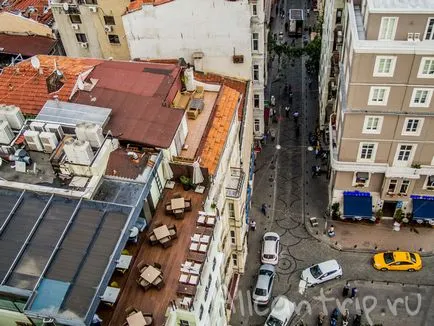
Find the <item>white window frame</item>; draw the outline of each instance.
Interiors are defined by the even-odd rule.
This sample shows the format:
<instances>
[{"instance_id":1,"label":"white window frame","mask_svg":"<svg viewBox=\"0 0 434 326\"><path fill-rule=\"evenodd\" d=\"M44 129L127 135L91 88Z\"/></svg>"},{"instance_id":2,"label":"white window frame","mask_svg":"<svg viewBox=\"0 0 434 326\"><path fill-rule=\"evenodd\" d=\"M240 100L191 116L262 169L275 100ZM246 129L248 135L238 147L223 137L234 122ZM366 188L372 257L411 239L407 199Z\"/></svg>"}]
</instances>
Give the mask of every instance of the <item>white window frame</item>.
<instances>
[{"instance_id":1,"label":"white window frame","mask_svg":"<svg viewBox=\"0 0 434 326\"><path fill-rule=\"evenodd\" d=\"M261 98L260 94L254 94L253 97L253 106L255 109L259 109L260 108L260 104ZM257 100L258 104L256 107L255 103Z\"/></svg>"},{"instance_id":2,"label":"white window frame","mask_svg":"<svg viewBox=\"0 0 434 326\"><path fill-rule=\"evenodd\" d=\"M393 165L399 167L407 167L411 166L412 162L414 158L417 147L417 144L405 143L398 143L396 149L396 151ZM405 160L398 161L399 154L402 146L411 146L411 150L408 160L403 161Z\"/></svg>"},{"instance_id":3,"label":"white window frame","mask_svg":"<svg viewBox=\"0 0 434 326\"><path fill-rule=\"evenodd\" d=\"M256 3L253 3L252 6L252 16L257 16L258 14L258 7Z\"/></svg>"},{"instance_id":4,"label":"white window frame","mask_svg":"<svg viewBox=\"0 0 434 326\"><path fill-rule=\"evenodd\" d=\"M396 66L397 57L395 56L376 56L376 57L373 76L376 77L393 77L395 68ZM381 67L381 63L384 59L384 63L387 61L390 60L390 64L389 71L387 72L382 71L384 72L379 71ZM383 67L384 70L385 65L385 63Z\"/></svg>"},{"instance_id":5,"label":"white window frame","mask_svg":"<svg viewBox=\"0 0 434 326\"><path fill-rule=\"evenodd\" d=\"M384 118L383 116L374 116L368 115L370 116L365 116L365 118L362 133L367 134L380 134L382 129L382 126ZM376 124L376 128L375 129L371 128L373 127L373 122L374 120L378 120ZM372 123L369 122L372 121Z\"/></svg>"},{"instance_id":6,"label":"white window frame","mask_svg":"<svg viewBox=\"0 0 434 326\"><path fill-rule=\"evenodd\" d=\"M377 106L386 106L387 104L390 91L390 87L376 86L371 86L369 95L368 104L368 105ZM377 89L379 93L382 90L384 90L384 95L382 99L382 101L374 101L374 95Z\"/></svg>"},{"instance_id":7,"label":"white window frame","mask_svg":"<svg viewBox=\"0 0 434 326\"><path fill-rule=\"evenodd\" d=\"M414 88L413 91L409 106L412 107L417 107L426 108L430 106L433 93L433 91L434 89L430 88ZM425 103L415 103L417 93L420 92L424 92L426 91L427 93L426 99Z\"/></svg>"},{"instance_id":8,"label":"white window frame","mask_svg":"<svg viewBox=\"0 0 434 326\"><path fill-rule=\"evenodd\" d=\"M257 52L259 51L259 33L257 32L252 32L252 51ZM256 35L256 39L255 37Z\"/></svg>"},{"instance_id":9,"label":"white window frame","mask_svg":"<svg viewBox=\"0 0 434 326\"><path fill-rule=\"evenodd\" d=\"M434 57L422 57L420 63L417 77L420 78L434 78ZM433 72L432 74L426 73L424 73L424 68L426 64L427 61L430 61L430 66L433 66Z\"/></svg>"},{"instance_id":10,"label":"white window frame","mask_svg":"<svg viewBox=\"0 0 434 326\"><path fill-rule=\"evenodd\" d=\"M401 135L406 136L420 136L422 128L423 128L424 120L424 118L419 118L407 117L409 118L405 118ZM414 121L418 121L416 130L414 131L408 131L407 128L411 122L414 123Z\"/></svg>"},{"instance_id":11,"label":"white window frame","mask_svg":"<svg viewBox=\"0 0 434 326\"><path fill-rule=\"evenodd\" d=\"M434 40L434 17L428 17L425 31L424 35L424 39L422 40ZM431 19L433 22L433 26L430 33L429 37L427 39L428 34L428 30L430 23Z\"/></svg>"},{"instance_id":12,"label":"white window frame","mask_svg":"<svg viewBox=\"0 0 434 326\"><path fill-rule=\"evenodd\" d=\"M259 133L261 128L259 127L261 126L260 119L255 119L254 122L254 129L255 133Z\"/></svg>"},{"instance_id":13,"label":"white window frame","mask_svg":"<svg viewBox=\"0 0 434 326\"><path fill-rule=\"evenodd\" d=\"M429 179L431 175L427 175L424 183L423 189L430 191L434 191L434 186L432 186L428 185Z\"/></svg>"},{"instance_id":14,"label":"white window frame","mask_svg":"<svg viewBox=\"0 0 434 326\"><path fill-rule=\"evenodd\" d=\"M389 16L385 17L382 17L381 20L380 28L379 29L378 40L394 40L395 38L399 17L394 17ZM395 21L393 26L389 26L390 24L390 20L391 20ZM383 29L387 29L384 31L383 33ZM389 29L393 29L390 32Z\"/></svg>"},{"instance_id":15,"label":"white window frame","mask_svg":"<svg viewBox=\"0 0 434 326\"><path fill-rule=\"evenodd\" d=\"M255 82L259 82L260 80L260 68L259 64L253 64L253 81ZM255 72L257 72L257 78L255 78Z\"/></svg>"},{"instance_id":16,"label":"white window frame","mask_svg":"<svg viewBox=\"0 0 434 326\"><path fill-rule=\"evenodd\" d=\"M387 186L387 193L388 195L395 194L398 187L398 179L389 179ZM390 188L389 190L391 183L392 185L392 181L394 181L394 187L393 191L390 191Z\"/></svg>"},{"instance_id":17,"label":"white window frame","mask_svg":"<svg viewBox=\"0 0 434 326\"><path fill-rule=\"evenodd\" d=\"M399 189L398 194L403 195L407 195L410 187L411 185L411 180L409 179L405 179L401 180L401 181L399 185ZM407 182L408 182L407 187L405 192L402 192L402 186Z\"/></svg>"},{"instance_id":18,"label":"white window frame","mask_svg":"<svg viewBox=\"0 0 434 326\"><path fill-rule=\"evenodd\" d=\"M357 173L362 172L360 171L355 171L353 175L352 186L354 187L358 187L362 184L361 182L357 182ZM369 187L370 182L371 178L371 174L372 173L368 172L369 175L368 180L367 180L363 183L363 187Z\"/></svg>"},{"instance_id":19,"label":"white window frame","mask_svg":"<svg viewBox=\"0 0 434 326\"><path fill-rule=\"evenodd\" d=\"M374 142L361 142L359 145L359 147L357 157L357 162L375 162L376 155L378 147L378 143ZM371 146L369 145L373 145L371 157L369 158L363 158L361 157L364 145L365 146Z\"/></svg>"}]
</instances>

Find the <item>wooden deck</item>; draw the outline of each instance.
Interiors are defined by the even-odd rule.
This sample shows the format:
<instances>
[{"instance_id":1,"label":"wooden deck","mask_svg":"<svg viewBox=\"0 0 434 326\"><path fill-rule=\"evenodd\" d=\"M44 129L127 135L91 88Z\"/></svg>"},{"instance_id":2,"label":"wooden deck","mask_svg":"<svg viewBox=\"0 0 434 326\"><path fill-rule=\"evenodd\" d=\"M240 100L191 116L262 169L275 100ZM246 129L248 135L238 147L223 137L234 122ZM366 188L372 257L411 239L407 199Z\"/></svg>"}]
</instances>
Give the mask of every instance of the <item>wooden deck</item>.
<instances>
[{"instance_id":1,"label":"wooden deck","mask_svg":"<svg viewBox=\"0 0 434 326\"><path fill-rule=\"evenodd\" d=\"M202 210L202 202L206 199L206 194L199 194L191 190L185 192L180 184L176 184L175 189L165 189L150 226L143 232L138 245L130 245L128 249L135 257L128 272L123 275L116 272L111 280L118 283L121 288L121 293L114 307L110 308L101 303L97 313L103 320L103 325L120 326L126 321L125 309L131 306L143 312L153 313L155 326L164 325L166 311L171 301L176 299L176 292L179 282L181 264L187 259L191 237L196 231L196 222L198 215L198 211ZM155 288L145 291L136 283L139 273L136 265L141 261L150 264L157 263L162 264L165 285L160 291ZM152 246L148 242L146 234L153 229L156 223L161 223L169 225L174 224L177 228L178 239L173 240L173 246L165 249L159 244ZM178 193L185 198L192 198L192 212L185 212L185 219L179 220L165 214L164 204L170 201L174 193Z\"/></svg>"}]
</instances>

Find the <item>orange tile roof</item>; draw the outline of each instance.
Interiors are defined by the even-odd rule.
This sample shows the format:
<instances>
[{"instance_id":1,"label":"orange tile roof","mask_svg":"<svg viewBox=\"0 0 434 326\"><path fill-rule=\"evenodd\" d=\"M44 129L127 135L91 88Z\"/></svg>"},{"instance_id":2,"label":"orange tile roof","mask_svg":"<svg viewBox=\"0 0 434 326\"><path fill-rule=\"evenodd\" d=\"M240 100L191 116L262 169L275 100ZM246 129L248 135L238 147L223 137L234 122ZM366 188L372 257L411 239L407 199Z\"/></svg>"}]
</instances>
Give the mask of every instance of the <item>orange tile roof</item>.
<instances>
[{"instance_id":1,"label":"orange tile roof","mask_svg":"<svg viewBox=\"0 0 434 326\"><path fill-rule=\"evenodd\" d=\"M229 129L238 105L238 102L241 94L236 90L224 85L220 91L219 98L213 119L211 127L206 138L205 143L200 154L201 160L201 165L208 168L210 174L214 174L224 149L225 143L228 136Z\"/></svg>"},{"instance_id":2,"label":"orange tile roof","mask_svg":"<svg viewBox=\"0 0 434 326\"><path fill-rule=\"evenodd\" d=\"M44 24L51 24L53 21L53 16L51 10L49 6L48 0L10 0L6 6L2 8L4 11L25 13L29 7L33 7L38 10L33 13L30 13L28 18L29 18ZM48 7L47 12L44 13L44 7Z\"/></svg>"},{"instance_id":3,"label":"orange tile roof","mask_svg":"<svg viewBox=\"0 0 434 326\"><path fill-rule=\"evenodd\" d=\"M42 70L42 75L32 67L30 59L25 60L13 66L5 67L0 77L0 104L16 105L21 108L22 114L38 114L47 100L52 99L54 95L58 95L60 101L68 101L79 74L91 69L102 61L97 59L73 58L58 56L39 55L40 66ZM49 94L47 89L46 78L55 70L55 62L58 68L63 74L63 80L64 84L59 91Z\"/></svg>"},{"instance_id":4,"label":"orange tile roof","mask_svg":"<svg viewBox=\"0 0 434 326\"><path fill-rule=\"evenodd\" d=\"M161 5L170 2L174 0L137 0L130 2L130 3L127 8L128 8L127 13L130 12L132 12L141 9L143 4L152 4L155 6Z\"/></svg>"}]
</instances>

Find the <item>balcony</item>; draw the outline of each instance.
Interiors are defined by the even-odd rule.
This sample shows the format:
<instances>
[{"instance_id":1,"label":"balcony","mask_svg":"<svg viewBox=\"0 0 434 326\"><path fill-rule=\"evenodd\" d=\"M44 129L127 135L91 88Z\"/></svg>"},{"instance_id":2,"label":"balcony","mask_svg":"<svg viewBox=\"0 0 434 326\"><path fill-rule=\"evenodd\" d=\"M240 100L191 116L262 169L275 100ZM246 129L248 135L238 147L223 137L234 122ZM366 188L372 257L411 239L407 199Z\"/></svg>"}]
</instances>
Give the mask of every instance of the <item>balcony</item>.
<instances>
[{"instance_id":1,"label":"balcony","mask_svg":"<svg viewBox=\"0 0 434 326\"><path fill-rule=\"evenodd\" d=\"M231 168L230 171L230 176L228 182L227 180L226 189L226 197L237 198L239 198L241 194L243 186L245 175L245 173L239 168Z\"/></svg>"}]
</instances>

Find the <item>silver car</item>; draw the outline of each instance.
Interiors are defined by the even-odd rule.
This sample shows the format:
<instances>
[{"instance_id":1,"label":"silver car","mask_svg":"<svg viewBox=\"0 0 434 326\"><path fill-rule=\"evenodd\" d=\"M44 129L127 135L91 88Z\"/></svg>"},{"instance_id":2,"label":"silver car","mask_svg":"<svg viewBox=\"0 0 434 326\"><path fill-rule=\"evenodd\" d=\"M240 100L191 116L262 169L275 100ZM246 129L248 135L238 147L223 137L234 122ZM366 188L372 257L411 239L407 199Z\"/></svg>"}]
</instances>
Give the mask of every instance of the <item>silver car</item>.
<instances>
[{"instance_id":1,"label":"silver car","mask_svg":"<svg viewBox=\"0 0 434 326\"><path fill-rule=\"evenodd\" d=\"M259 272L255 288L254 288L252 296L253 302L259 305L267 305L270 299L275 275L275 266L268 264L264 264L259 267Z\"/></svg>"},{"instance_id":2,"label":"silver car","mask_svg":"<svg viewBox=\"0 0 434 326\"><path fill-rule=\"evenodd\" d=\"M304 270L301 275L302 280L306 281L307 286L312 286L334 279L339 278L344 274L341 267L336 260L330 260L312 266Z\"/></svg>"}]
</instances>

